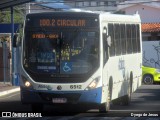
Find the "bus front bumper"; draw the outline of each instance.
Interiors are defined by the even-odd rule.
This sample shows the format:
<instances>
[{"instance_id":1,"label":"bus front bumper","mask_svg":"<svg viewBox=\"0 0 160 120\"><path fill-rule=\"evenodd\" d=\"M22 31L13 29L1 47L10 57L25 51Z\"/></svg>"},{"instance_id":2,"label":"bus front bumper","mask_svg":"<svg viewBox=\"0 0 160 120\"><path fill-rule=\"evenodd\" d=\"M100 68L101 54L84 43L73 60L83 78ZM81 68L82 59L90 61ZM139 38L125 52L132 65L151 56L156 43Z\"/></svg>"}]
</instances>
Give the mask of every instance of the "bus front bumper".
<instances>
[{"instance_id":1,"label":"bus front bumper","mask_svg":"<svg viewBox=\"0 0 160 120\"><path fill-rule=\"evenodd\" d=\"M21 87L21 102L25 104L32 104L36 103L45 104L64 103L67 104L79 104L83 103L92 104L101 104L102 87L91 90L77 91L70 91L66 92L62 91L61 92L57 91L44 91L28 90L26 89ZM65 100L65 101L62 100L66 99ZM54 100L58 100L56 101ZM58 101L59 100L59 103Z\"/></svg>"}]
</instances>

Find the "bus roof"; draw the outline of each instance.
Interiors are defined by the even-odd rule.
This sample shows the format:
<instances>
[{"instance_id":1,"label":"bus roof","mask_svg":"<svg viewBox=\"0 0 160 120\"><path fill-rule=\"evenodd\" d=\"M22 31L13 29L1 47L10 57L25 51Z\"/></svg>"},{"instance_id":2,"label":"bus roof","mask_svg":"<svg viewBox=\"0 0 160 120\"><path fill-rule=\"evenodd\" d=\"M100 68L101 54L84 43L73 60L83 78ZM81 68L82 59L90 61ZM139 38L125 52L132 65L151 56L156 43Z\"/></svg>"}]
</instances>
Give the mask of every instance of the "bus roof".
<instances>
[{"instance_id":1,"label":"bus roof","mask_svg":"<svg viewBox=\"0 0 160 120\"><path fill-rule=\"evenodd\" d=\"M89 16L87 17L97 16L97 17L99 16L102 21L117 22L117 21L122 22L141 22L139 14L129 15L116 14L112 14L108 12L96 11L56 11L54 12L48 12L34 13L30 13L26 16L45 16L53 14L54 15L59 16L63 15L68 16L74 15L73 16L79 15L80 16Z\"/></svg>"},{"instance_id":2,"label":"bus roof","mask_svg":"<svg viewBox=\"0 0 160 120\"><path fill-rule=\"evenodd\" d=\"M36 16L36 15L39 16L43 15L41 16L50 15L54 15L59 16L63 15L64 16L69 16L67 15L71 16L70 15L76 16L74 15L84 15L82 16L87 15L92 15L90 16L95 15L99 16L98 15L98 13L92 12L86 12L82 11L84 12L70 11L56 11L54 12L46 12L34 13L30 13L26 15L29 16L33 16L31 15Z\"/></svg>"},{"instance_id":3,"label":"bus roof","mask_svg":"<svg viewBox=\"0 0 160 120\"><path fill-rule=\"evenodd\" d=\"M140 23L141 21L139 14L135 13L137 14L129 15L115 14L101 13L100 14L100 18L102 21L115 22L119 22L132 23L137 22L135 23Z\"/></svg>"}]
</instances>

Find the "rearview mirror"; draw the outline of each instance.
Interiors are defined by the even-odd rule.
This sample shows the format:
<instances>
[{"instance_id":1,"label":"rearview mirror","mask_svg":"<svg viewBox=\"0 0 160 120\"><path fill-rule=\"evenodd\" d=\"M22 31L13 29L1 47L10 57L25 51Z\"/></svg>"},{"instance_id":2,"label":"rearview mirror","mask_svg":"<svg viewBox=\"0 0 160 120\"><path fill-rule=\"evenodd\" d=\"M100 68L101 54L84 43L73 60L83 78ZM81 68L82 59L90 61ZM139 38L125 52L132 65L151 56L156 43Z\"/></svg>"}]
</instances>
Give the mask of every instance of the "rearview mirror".
<instances>
[{"instance_id":1,"label":"rearview mirror","mask_svg":"<svg viewBox=\"0 0 160 120\"><path fill-rule=\"evenodd\" d=\"M111 45L111 35L110 37L107 33L107 29L108 28L104 27L103 32L103 39L104 43L106 43L109 48Z\"/></svg>"},{"instance_id":2,"label":"rearview mirror","mask_svg":"<svg viewBox=\"0 0 160 120\"><path fill-rule=\"evenodd\" d=\"M107 43L110 48L111 46L111 36L107 36Z\"/></svg>"}]
</instances>

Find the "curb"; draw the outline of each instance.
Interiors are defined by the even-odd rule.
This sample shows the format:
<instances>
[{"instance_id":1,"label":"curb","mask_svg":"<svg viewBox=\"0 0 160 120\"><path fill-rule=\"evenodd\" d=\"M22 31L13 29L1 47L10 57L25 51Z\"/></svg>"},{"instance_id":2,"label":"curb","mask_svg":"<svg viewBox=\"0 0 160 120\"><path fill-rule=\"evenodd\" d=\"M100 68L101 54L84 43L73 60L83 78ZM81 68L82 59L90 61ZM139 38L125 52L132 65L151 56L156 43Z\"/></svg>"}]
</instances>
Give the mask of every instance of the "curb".
<instances>
[{"instance_id":1,"label":"curb","mask_svg":"<svg viewBox=\"0 0 160 120\"><path fill-rule=\"evenodd\" d=\"M0 97L8 94L20 91L20 87L19 87L17 88L16 88L8 90L1 92L0 93Z\"/></svg>"}]
</instances>

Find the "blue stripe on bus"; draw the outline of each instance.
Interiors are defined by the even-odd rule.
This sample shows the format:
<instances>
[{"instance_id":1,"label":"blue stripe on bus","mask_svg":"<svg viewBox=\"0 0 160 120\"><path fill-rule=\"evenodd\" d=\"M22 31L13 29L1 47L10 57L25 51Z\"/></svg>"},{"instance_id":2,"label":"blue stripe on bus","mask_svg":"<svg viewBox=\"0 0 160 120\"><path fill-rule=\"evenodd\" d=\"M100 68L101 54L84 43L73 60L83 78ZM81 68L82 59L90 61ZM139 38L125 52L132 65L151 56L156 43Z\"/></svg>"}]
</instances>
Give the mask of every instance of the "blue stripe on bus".
<instances>
[{"instance_id":1,"label":"blue stripe on bus","mask_svg":"<svg viewBox=\"0 0 160 120\"><path fill-rule=\"evenodd\" d=\"M84 91L81 92L81 98L80 96L79 102L83 102L96 103L101 103L101 102L102 88L100 87L92 90Z\"/></svg>"}]
</instances>

